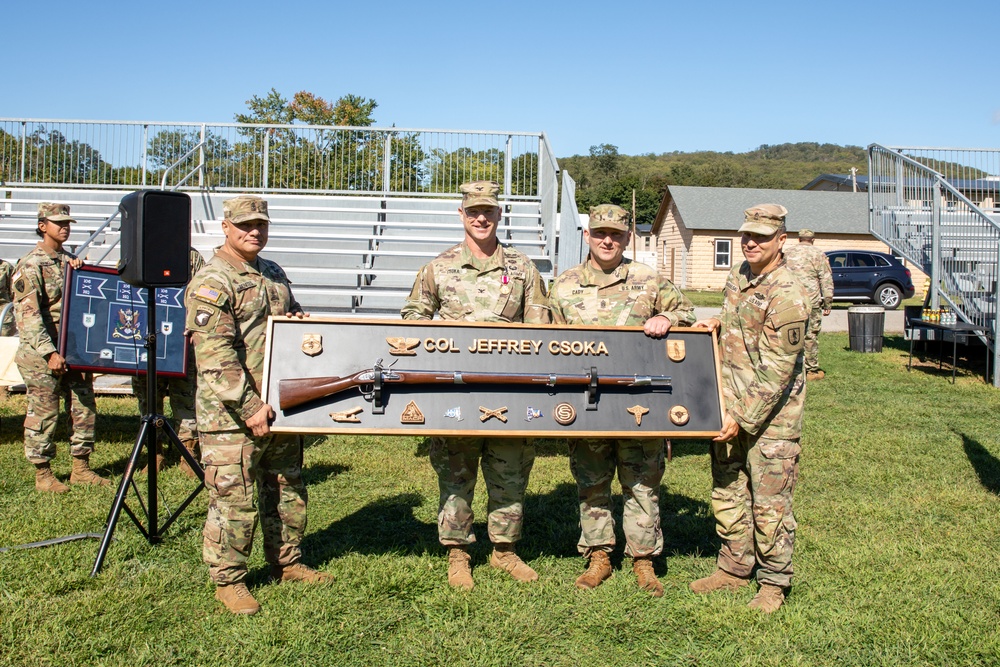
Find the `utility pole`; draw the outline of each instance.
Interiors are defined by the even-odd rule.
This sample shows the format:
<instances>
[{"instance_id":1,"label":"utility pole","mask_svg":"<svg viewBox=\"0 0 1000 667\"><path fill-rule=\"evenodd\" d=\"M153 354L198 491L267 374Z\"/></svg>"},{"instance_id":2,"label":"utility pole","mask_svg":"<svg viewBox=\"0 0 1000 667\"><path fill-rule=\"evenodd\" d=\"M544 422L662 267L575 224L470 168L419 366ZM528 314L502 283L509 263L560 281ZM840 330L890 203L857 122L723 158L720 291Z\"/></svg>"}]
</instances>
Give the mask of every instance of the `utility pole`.
<instances>
[{"instance_id":1,"label":"utility pole","mask_svg":"<svg viewBox=\"0 0 1000 667\"><path fill-rule=\"evenodd\" d=\"M636 219L636 192L633 187L632 194L632 258L633 262L637 261L636 252L637 222Z\"/></svg>"}]
</instances>

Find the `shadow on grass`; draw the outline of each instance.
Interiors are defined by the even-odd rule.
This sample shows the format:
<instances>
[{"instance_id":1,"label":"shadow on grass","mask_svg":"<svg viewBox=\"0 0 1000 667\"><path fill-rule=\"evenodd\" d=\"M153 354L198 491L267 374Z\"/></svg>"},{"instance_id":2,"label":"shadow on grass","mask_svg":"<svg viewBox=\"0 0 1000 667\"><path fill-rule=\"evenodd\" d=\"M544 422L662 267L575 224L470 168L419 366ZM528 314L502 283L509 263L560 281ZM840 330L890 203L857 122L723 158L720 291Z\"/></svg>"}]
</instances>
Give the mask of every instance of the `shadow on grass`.
<instances>
[{"instance_id":1,"label":"shadow on grass","mask_svg":"<svg viewBox=\"0 0 1000 667\"><path fill-rule=\"evenodd\" d=\"M964 450L969 461L973 467L983 487L995 495L1000 495L1000 461L987 450L976 440L961 433L956 433L962 438Z\"/></svg>"},{"instance_id":2,"label":"shadow on grass","mask_svg":"<svg viewBox=\"0 0 1000 667\"><path fill-rule=\"evenodd\" d=\"M536 452L536 457L560 457L567 458L569 454L567 439L559 438L538 438L534 440ZM693 440L686 440L673 439L671 446L672 457L704 454L708 452L708 441L699 439ZM425 438L419 441L413 455L419 458L425 458L429 457L430 438Z\"/></svg>"}]
</instances>

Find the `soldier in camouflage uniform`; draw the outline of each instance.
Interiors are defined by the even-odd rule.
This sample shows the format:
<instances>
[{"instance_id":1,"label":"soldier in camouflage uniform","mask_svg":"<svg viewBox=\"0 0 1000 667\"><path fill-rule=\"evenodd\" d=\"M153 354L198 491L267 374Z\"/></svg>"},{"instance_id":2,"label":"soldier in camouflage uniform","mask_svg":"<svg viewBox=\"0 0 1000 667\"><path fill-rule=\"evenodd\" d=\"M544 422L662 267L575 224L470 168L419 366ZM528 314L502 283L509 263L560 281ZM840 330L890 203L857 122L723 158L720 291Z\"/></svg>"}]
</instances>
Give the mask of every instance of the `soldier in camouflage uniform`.
<instances>
[{"instance_id":1,"label":"soldier in camouflage uniform","mask_svg":"<svg viewBox=\"0 0 1000 667\"><path fill-rule=\"evenodd\" d=\"M626 541L625 554L633 558L633 569L640 587L656 597L663 596L663 587L655 575L652 559L662 553L663 541L659 510L659 489L664 471L664 444L662 439L574 439L569 441L570 465L578 486L581 533L577 548L589 562L588 569L575 581L578 588L593 589L612 575L609 556L616 542L611 506L611 489L616 470L624 497L623 526ZM628 212L614 204L591 207L588 229L584 230L584 240L589 247L589 257L585 262L560 274L552 285L549 300L553 323L561 324L590 324L608 326L644 325L645 334L655 338L666 336L672 325L691 325L695 320L693 304L667 279L659 277L652 267L623 258L630 239Z\"/></svg>"},{"instance_id":2,"label":"soldier in camouflage uniform","mask_svg":"<svg viewBox=\"0 0 1000 667\"><path fill-rule=\"evenodd\" d=\"M197 372L193 345L188 341L187 373L185 377L157 377L157 403L154 407L157 414L163 414L163 396L168 392L173 419L176 424L175 432L182 445L197 459L199 455L198 434L195 410L195 391ZM145 373L132 377L132 392L138 401L140 414L147 415L147 383ZM202 256L195 248L189 248L189 268L191 279L205 264ZM158 472L163 470L166 462L162 450L163 431L157 429L156 468ZM182 472L191 479L197 476L182 456L179 466Z\"/></svg>"},{"instance_id":3,"label":"soldier in camouflage uniform","mask_svg":"<svg viewBox=\"0 0 1000 667\"><path fill-rule=\"evenodd\" d=\"M545 286L534 263L520 251L497 242L497 227L502 214L497 197L500 185L489 180L462 184L463 203L458 212L464 226L465 239L421 268L401 313L404 319L432 319L437 312L442 319L478 322L508 322L549 323ZM474 588L468 548L474 541L472 504L480 460L489 495L488 535L495 548L489 564L505 571L518 581L535 581L538 574L515 554L515 543L521 538L524 495L535 454L534 445L522 439L465 437L459 438L431 438L430 460L438 476L440 496L438 523L439 542L449 549L448 584L467 590Z\"/></svg>"},{"instance_id":4,"label":"soldier in camouflage uniform","mask_svg":"<svg viewBox=\"0 0 1000 667\"><path fill-rule=\"evenodd\" d=\"M0 313L4 308L8 304L12 303L12 282L11 278L15 268L7 261L0 259ZM4 319L0 324L0 336L13 336L15 331L14 322L14 313L9 311Z\"/></svg>"},{"instance_id":5,"label":"soldier in camouflage uniform","mask_svg":"<svg viewBox=\"0 0 1000 667\"><path fill-rule=\"evenodd\" d=\"M792 510L792 495L797 480L803 407L806 391L803 363L804 331L811 307L807 292L787 268L781 250L786 238L784 221L787 210L779 205L765 204L746 209L740 242L746 260L728 274L722 315L695 323L718 331L725 413L722 429L711 445L713 486L712 503L718 533L722 541L716 572L689 585L697 594L746 586L756 564L759 590L748 606L768 614L779 609L792 579L792 556L796 524Z\"/></svg>"},{"instance_id":6,"label":"soldier in camouflage uniform","mask_svg":"<svg viewBox=\"0 0 1000 667\"><path fill-rule=\"evenodd\" d=\"M89 468L89 457L94 450L96 409L92 374L68 370L65 359L58 351L64 277L67 263L78 269L83 262L62 249L70 234L70 224L74 222L68 204L40 203L38 207L38 225L36 232L41 238L36 247L19 261L12 278L17 326L20 339L15 361L27 388L27 407L24 425L25 456L36 468L35 488L40 491L62 493L69 489L52 474L50 463L57 451L52 439L58 418L60 397L66 398L72 424L70 451L73 461L70 484L108 485L109 481L99 476Z\"/></svg>"},{"instance_id":7,"label":"soldier in camouflage uniform","mask_svg":"<svg viewBox=\"0 0 1000 667\"><path fill-rule=\"evenodd\" d=\"M253 614L261 609L244 582L259 510L264 542L264 554L274 581L328 582L332 577L301 564L301 543L306 527L307 492L302 477L303 442L300 436L271 433L269 424L276 414L261 398L267 316L305 316L293 295L285 272L277 264L257 256L267 243L269 220L266 201L252 195L224 201L224 244L190 282L186 292L186 326L195 347L197 371L196 410L209 503L203 534L203 557L216 588L216 598L235 614ZM254 503L254 486L259 497Z\"/></svg>"},{"instance_id":8,"label":"soldier in camouflage uniform","mask_svg":"<svg viewBox=\"0 0 1000 667\"><path fill-rule=\"evenodd\" d=\"M800 281L805 288L810 298L811 310L806 330L804 349L805 368L807 380L822 380L826 373L820 369L818 361L819 352L818 338L822 325L822 317L830 315L833 296L833 283L832 272L826 254L813 246L815 234L811 229L801 229L798 234L798 244L788 244L784 250L787 266Z\"/></svg>"}]
</instances>

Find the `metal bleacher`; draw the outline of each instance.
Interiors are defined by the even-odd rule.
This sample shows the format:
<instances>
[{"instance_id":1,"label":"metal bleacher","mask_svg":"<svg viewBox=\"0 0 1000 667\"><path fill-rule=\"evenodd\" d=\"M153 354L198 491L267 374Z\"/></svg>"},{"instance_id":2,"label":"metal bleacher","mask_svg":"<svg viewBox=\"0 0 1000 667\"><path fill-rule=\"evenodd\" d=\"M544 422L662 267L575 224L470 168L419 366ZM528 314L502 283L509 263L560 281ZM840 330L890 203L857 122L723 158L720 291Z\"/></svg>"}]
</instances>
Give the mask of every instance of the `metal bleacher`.
<instances>
[{"instance_id":1,"label":"metal bleacher","mask_svg":"<svg viewBox=\"0 0 1000 667\"><path fill-rule=\"evenodd\" d=\"M932 310L947 305L961 321L987 328L979 339L993 350L993 369L1000 360L995 337L1000 328L1000 270L1000 151L981 149L890 148L873 143L869 148L869 192L870 226L872 233L899 254L917 265L930 277L927 304ZM993 385L1000 386L995 372Z\"/></svg>"},{"instance_id":2,"label":"metal bleacher","mask_svg":"<svg viewBox=\"0 0 1000 667\"><path fill-rule=\"evenodd\" d=\"M267 195L271 224L268 243L261 256L281 264L292 282L295 295L309 312L374 314L399 312L419 268L443 250L461 241L463 233L457 214L459 198L410 200L312 195ZM14 262L36 244L36 209L39 201L67 202L79 224L74 225L67 249L75 250L117 211L118 202L128 191L101 190L93 191L34 189L15 189L0 204L0 257ZM498 237L531 257L545 276L552 276L552 262L545 252L546 242L537 204L518 202L505 204ZM192 193L192 245L208 259L224 240L221 232L222 202L233 194ZM89 263L114 267L119 257L120 228L116 217L88 246L84 256Z\"/></svg>"},{"instance_id":3,"label":"metal bleacher","mask_svg":"<svg viewBox=\"0 0 1000 667\"><path fill-rule=\"evenodd\" d=\"M271 220L268 243L261 255L280 264L290 277L296 298L313 313L375 315L398 314L420 266L464 238L459 216L458 184L467 180L492 179L501 183L500 201L503 211L497 237L527 254L547 279L552 277L557 267L558 168L544 134L496 132L219 124L168 124L91 121L52 121L0 118L0 136L19 140L0 143L0 169L0 257L14 262L36 244L36 212L39 201L68 202L76 220L67 248L82 255L88 263L114 267L119 257L120 223L116 210L122 197L139 188L184 190L192 199L192 244L207 260L224 240L221 231L222 201L244 192L267 198ZM59 146L87 146L99 150L104 167L86 173L71 154L34 139L58 134L67 140ZM373 163L367 153L330 150L324 154L316 138L335 136L342 145L370 145L378 156ZM170 164L157 152L164 144L155 137L173 137L185 142L175 153L187 152ZM79 182L55 182L52 173L79 175ZM72 167L31 172L37 162ZM293 188L289 174L302 176ZM566 260L567 266L579 261L575 255Z\"/></svg>"}]
</instances>

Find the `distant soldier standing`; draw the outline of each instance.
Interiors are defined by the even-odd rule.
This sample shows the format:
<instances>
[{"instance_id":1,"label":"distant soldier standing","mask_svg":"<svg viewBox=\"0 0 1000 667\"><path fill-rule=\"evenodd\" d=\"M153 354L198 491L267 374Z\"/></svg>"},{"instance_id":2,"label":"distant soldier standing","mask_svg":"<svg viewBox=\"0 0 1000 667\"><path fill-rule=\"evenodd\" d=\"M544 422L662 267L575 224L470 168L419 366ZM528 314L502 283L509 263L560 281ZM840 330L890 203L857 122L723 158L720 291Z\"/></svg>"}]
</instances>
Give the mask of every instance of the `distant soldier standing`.
<instances>
[{"instance_id":1,"label":"distant soldier standing","mask_svg":"<svg viewBox=\"0 0 1000 667\"><path fill-rule=\"evenodd\" d=\"M168 393L173 419L176 424L176 434L181 443L196 459L199 455L197 424L195 410L195 392L197 372L194 348L185 332L185 344L188 348L187 371L185 377L157 377L157 404L153 409L160 415L163 410L163 396ZM138 401L140 414L147 414L147 378L145 374L132 377L132 392ZM191 280L205 264L203 257L195 248L189 248L189 267ZM157 472L164 469L166 461L162 451L162 431L158 430L155 460ZM196 475L185 459L181 458L179 467L184 474L195 479Z\"/></svg>"},{"instance_id":2,"label":"distant soldier standing","mask_svg":"<svg viewBox=\"0 0 1000 667\"><path fill-rule=\"evenodd\" d=\"M303 442L298 435L271 434L269 425L276 413L261 399L267 318L271 315L306 316L292 294L287 276L277 264L257 256L267 243L269 220L266 201L252 195L225 201L222 228L227 240L205 267L190 281L186 294L187 327L195 347L198 374L196 408L209 505L203 536L203 556L216 587L216 596L233 614L255 614L260 608L245 584L254 531L259 514L263 534L264 552L273 580L317 583L333 579L301 563L301 542L305 532L307 495L302 476Z\"/></svg>"},{"instance_id":3,"label":"distant soldier standing","mask_svg":"<svg viewBox=\"0 0 1000 667\"><path fill-rule=\"evenodd\" d=\"M833 296L833 283L832 272L826 254L813 245L815 234L811 229L801 229L798 234L798 244L790 244L783 250L788 267L804 286L810 298L811 310L805 335L804 352L805 367L807 380L822 380L826 373L820 369L818 361L819 352L818 338L822 325L822 317L830 315Z\"/></svg>"},{"instance_id":4,"label":"distant soldier standing","mask_svg":"<svg viewBox=\"0 0 1000 667\"><path fill-rule=\"evenodd\" d=\"M464 241L446 251L421 268L401 314L404 319L432 319L436 312L443 319L476 322L508 322L549 323L545 286L536 267L526 255L497 241L497 226L502 215L498 200L499 184L488 180L462 184L463 203L458 211L464 227ZM474 587L468 548L474 541L472 505L480 460L489 495L488 536L495 547L489 565L506 571L517 581L536 581L537 573L517 556L514 545L521 538L524 496L535 455L534 445L520 438L436 437L431 439L430 460L438 476L440 496L438 523L439 542L449 549L448 581L451 586L470 590Z\"/></svg>"},{"instance_id":5,"label":"distant soldier standing","mask_svg":"<svg viewBox=\"0 0 1000 667\"><path fill-rule=\"evenodd\" d=\"M14 267L7 261L0 259L0 312L2 312L5 306L12 303L12 275L14 272ZM0 324L0 336L12 336L15 330L14 323L14 313L9 311L4 319Z\"/></svg>"},{"instance_id":6,"label":"distant soldier standing","mask_svg":"<svg viewBox=\"0 0 1000 667\"><path fill-rule=\"evenodd\" d=\"M623 525L626 543L625 554L633 558L633 569L640 587L656 597L663 596L663 587L656 576L651 560L662 552L663 542L659 509L659 488L664 472L664 444L662 439L571 439L569 443L571 469L578 486L581 532L577 548L589 562L588 570L576 579L576 587L584 589L595 588L612 575L609 556L615 545L615 524L611 509L611 486L617 470L624 498ZM695 320L693 304L668 280L659 277L652 267L623 258L630 238L628 213L617 205L601 205L591 208L588 229L584 230L584 240L589 247L589 257L585 262L560 274L551 287L550 304L553 322L559 324L593 324L607 326L644 326L645 334L656 339L667 335L672 325L691 325Z\"/></svg>"},{"instance_id":7,"label":"distant soldier standing","mask_svg":"<svg viewBox=\"0 0 1000 667\"><path fill-rule=\"evenodd\" d=\"M84 263L64 250L63 245L70 235L70 224L75 222L67 204L39 203L37 232L41 238L36 247L19 261L12 277L17 325L20 339L15 361L27 388L27 406L24 426L25 456L36 468L35 486L38 491L62 493L69 489L52 474L50 463L57 451L52 439L57 424L61 397L66 398L72 424L70 451L73 461L70 484L108 485L109 481L90 470L89 459L94 449L96 410L92 374L68 370L65 358L57 351L61 316L65 270L67 263L78 269Z\"/></svg>"},{"instance_id":8,"label":"distant soldier standing","mask_svg":"<svg viewBox=\"0 0 1000 667\"><path fill-rule=\"evenodd\" d=\"M723 540L714 573L689 585L698 594L746 586L756 565L759 590L748 606L769 614L781 606L793 575L792 556L796 524L792 509L792 495L797 480L803 405L807 393L803 369L803 341L811 304L807 292L787 268L781 251L786 238L784 221L787 210L780 205L766 204L746 209L740 244L746 261L731 270L726 283L722 315L694 323L718 331L726 415L719 435L713 439L711 450L713 484L712 503L718 535Z\"/></svg>"}]
</instances>

